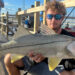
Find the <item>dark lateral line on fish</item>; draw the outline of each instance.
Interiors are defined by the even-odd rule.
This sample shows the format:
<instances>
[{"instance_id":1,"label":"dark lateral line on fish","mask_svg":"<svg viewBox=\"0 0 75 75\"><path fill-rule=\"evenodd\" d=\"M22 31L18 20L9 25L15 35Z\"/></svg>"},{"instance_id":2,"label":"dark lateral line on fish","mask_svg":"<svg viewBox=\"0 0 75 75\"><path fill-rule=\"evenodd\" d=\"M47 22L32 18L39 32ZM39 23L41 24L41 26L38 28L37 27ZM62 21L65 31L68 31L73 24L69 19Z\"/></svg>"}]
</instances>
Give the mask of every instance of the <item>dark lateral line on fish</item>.
<instances>
[{"instance_id":1,"label":"dark lateral line on fish","mask_svg":"<svg viewBox=\"0 0 75 75\"><path fill-rule=\"evenodd\" d=\"M0 43L6 43L4 41L0 41Z\"/></svg>"},{"instance_id":2,"label":"dark lateral line on fish","mask_svg":"<svg viewBox=\"0 0 75 75\"><path fill-rule=\"evenodd\" d=\"M12 47L7 48L3 49L0 50L1 51L13 48L25 47L32 46L43 45L52 43L59 42L64 42L69 40L65 40L63 41L54 41L46 43L35 44L31 45L25 45Z\"/></svg>"}]
</instances>

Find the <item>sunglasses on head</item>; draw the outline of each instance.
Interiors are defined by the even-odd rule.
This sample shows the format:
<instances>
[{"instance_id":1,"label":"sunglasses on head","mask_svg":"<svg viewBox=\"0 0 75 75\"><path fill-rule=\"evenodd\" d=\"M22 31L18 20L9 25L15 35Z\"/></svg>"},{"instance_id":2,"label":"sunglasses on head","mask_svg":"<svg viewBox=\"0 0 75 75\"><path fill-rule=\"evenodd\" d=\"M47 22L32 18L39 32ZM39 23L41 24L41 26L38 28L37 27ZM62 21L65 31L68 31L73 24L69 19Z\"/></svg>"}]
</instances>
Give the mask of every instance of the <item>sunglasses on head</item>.
<instances>
[{"instance_id":1,"label":"sunglasses on head","mask_svg":"<svg viewBox=\"0 0 75 75\"><path fill-rule=\"evenodd\" d=\"M59 14L54 15L50 14L47 14L46 17L51 20L53 17L57 20L59 20L64 16Z\"/></svg>"}]
</instances>

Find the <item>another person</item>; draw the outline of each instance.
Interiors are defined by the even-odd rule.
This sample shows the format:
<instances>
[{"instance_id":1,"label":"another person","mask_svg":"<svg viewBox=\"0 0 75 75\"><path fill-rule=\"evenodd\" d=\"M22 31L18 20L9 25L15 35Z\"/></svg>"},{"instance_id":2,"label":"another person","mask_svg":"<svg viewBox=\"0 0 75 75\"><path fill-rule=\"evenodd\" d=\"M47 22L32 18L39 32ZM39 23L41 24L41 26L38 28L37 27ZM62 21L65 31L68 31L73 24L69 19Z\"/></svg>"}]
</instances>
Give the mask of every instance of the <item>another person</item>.
<instances>
[{"instance_id":1,"label":"another person","mask_svg":"<svg viewBox=\"0 0 75 75\"><path fill-rule=\"evenodd\" d=\"M29 52L28 58L26 55L24 58L23 58L19 60L14 62L15 63L11 63L11 54L7 54L4 59L5 67L6 65L6 70L7 70L9 75L20 75L20 70L22 70L22 69L27 71L31 73L31 75L75 75L75 73L74 68L71 68L71 66L66 66L68 67L65 66L65 67L62 71L61 67L57 67L54 71L50 72L52 71L49 71L48 65L48 61L46 57L45 57L40 54L36 54L36 56L34 52ZM65 30L61 28L62 22L66 14L66 10L64 5L62 5L64 4L56 1L52 1L54 2L48 2L46 5L46 11L45 9L46 17L47 27L54 30L56 33L64 35L72 36L70 33ZM66 65L69 65L69 62L72 66L73 64L74 66L75 60L71 59L70 60L66 59L65 60L61 60L63 61L59 64L65 65L65 64L66 60L68 64ZM35 63L33 63L29 60L32 59L32 61ZM47 33L48 35L48 32Z\"/></svg>"},{"instance_id":2,"label":"another person","mask_svg":"<svg viewBox=\"0 0 75 75\"><path fill-rule=\"evenodd\" d=\"M70 30L72 28L69 28L69 21L66 25L65 29Z\"/></svg>"},{"instance_id":3,"label":"another person","mask_svg":"<svg viewBox=\"0 0 75 75\"><path fill-rule=\"evenodd\" d=\"M29 28L29 21L27 17L25 17L25 22L24 26L25 28Z\"/></svg>"}]
</instances>

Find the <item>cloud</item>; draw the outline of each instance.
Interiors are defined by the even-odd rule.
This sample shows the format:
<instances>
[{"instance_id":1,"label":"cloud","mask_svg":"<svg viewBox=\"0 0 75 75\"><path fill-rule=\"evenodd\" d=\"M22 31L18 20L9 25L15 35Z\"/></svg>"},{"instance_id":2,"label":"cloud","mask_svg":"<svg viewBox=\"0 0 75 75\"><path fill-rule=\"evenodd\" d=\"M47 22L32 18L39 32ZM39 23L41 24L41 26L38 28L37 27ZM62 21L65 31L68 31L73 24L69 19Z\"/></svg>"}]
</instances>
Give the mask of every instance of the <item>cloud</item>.
<instances>
[{"instance_id":1,"label":"cloud","mask_svg":"<svg viewBox=\"0 0 75 75\"><path fill-rule=\"evenodd\" d=\"M5 7L1 9L1 13L2 12L6 13L7 11L10 12L18 10L15 8L12 8L16 5L6 2L4 3Z\"/></svg>"},{"instance_id":2,"label":"cloud","mask_svg":"<svg viewBox=\"0 0 75 75\"><path fill-rule=\"evenodd\" d=\"M7 6L15 6L7 2L5 2L4 5Z\"/></svg>"},{"instance_id":3,"label":"cloud","mask_svg":"<svg viewBox=\"0 0 75 75\"><path fill-rule=\"evenodd\" d=\"M3 8L1 9L4 11L7 9Z\"/></svg>"},{"instance_id":4,"label":"cloud","mask_svg":"<svg viewBox=\"0 0 75 75\"><path fill-rule=\"evenodd\" d=\"M11 14L15 13L14 14L16 13L16 9L10 8L2 8L1 11L1 13L6 13L7 11Z\"/></svg>"}]
</instances>

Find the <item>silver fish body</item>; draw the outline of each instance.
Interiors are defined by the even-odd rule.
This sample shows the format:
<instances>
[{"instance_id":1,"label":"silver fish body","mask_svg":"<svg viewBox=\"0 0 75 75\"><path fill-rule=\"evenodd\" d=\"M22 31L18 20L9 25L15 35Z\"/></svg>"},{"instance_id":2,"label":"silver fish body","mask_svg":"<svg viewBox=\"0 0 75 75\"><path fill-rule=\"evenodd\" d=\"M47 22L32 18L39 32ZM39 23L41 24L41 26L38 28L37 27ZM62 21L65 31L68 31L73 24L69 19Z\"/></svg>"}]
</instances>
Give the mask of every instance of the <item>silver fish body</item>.
<instances>
[{"instance_id":1,"label":"silver fish body","mask_svg":"<svg viewBox=\"0 0 75 75\"><path fill-rule=\"evenodd\" d=\"M71 58L71 57L75 58L75 52L73 53L69 50L67 48L68 45L75 41L75 38L73 37L68 36L64 35L57 35L59 34L51 35L46 35L37 34L33 35L29 35L23 36L19 38L14 40L10 43L9 44L7 43L1 44L0 51L0 57L6 54L7 53L15 53L27 55L30 51L34 51L36 53L40 53L47 57L54 57L55 56L65 58Z\"/></svg>"}]
</instances>

